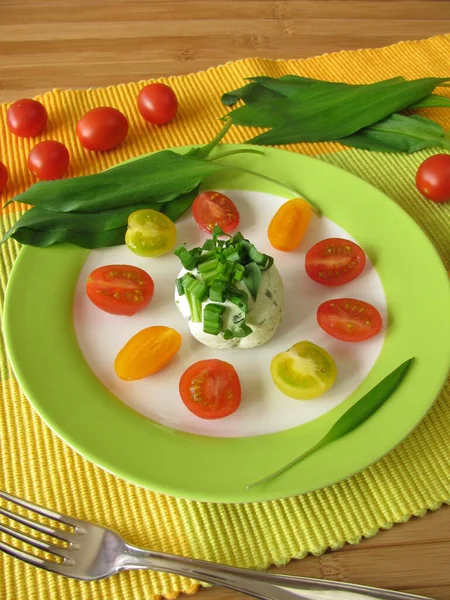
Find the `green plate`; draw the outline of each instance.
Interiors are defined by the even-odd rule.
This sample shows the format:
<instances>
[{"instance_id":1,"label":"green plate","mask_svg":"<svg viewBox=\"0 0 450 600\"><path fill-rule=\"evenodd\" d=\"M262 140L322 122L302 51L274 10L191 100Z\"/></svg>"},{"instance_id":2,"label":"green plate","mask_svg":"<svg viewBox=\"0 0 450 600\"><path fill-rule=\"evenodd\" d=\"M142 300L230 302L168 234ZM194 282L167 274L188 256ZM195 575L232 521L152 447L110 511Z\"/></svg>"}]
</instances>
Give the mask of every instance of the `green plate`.
<instances>
[{"instance_id":1,"label":"green plate","mask_svg":"<svg viewBox=\"0 0 450 600\"><path fill-rule=\"evenodd\" d=\"M18 380L26 396L48 425L71 446L91 461L127 480L155 491L191 499L220 502L247 502L273 499L299 494L329 485L361 470L391 450L417 425L431 406L445 380L450 361L450 293L447 275L433 246L415 222L389 198L365 182L339 169L309 157L274 149L264 149L264 156L246 154L224 158L223 162L263 173L301 191L318 205L328 217L355 238L375 265L384 287L389 313L389 325L383 348L372 370L356 391L328 413L306 424L281 432L242 438L213 438L176 431L148 420L114 397L98 380L85 361L77 344L73 323L73 301L76 282L88 252L74 247L23 248L13 268L6 295L4 322L8 353ZM413 355L417 359L400 386L378 412L354 432L313 454L286 473L266 485L247 490L246 485L283 465L315 443L345 410L402 362ZM238 174L230 170L205 182L205 188L257 190L287 196L280 187L246 174Z\"/></svg>"}]
</instances>

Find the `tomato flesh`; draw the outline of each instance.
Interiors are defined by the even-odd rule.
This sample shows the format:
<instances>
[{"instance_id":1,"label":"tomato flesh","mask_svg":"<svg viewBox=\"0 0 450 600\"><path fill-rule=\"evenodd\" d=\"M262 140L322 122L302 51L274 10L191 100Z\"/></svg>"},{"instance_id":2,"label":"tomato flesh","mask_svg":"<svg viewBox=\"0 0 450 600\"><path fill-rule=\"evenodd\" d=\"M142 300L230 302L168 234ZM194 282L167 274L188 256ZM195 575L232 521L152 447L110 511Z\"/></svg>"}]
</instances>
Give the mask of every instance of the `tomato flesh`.
<instances>
[{"instance_id":1,"label":"tomato flesh","mask_svg":"<svg viewBox=\"0 0 450 600\"><path fill-rule=\"evenodd\" d=\"M39 102L35 100L25 98L16 101L12 103L7 112L6 119L7 125L10 131L15 135L21 137L34 137L38 135L42 132L46 125L48 118L47 112L44 106Z\"/></svg>"},{"instance_id":2,"label":"tomato flesh","mask_svg":"<svg viewBox=\"0 0 450 600\"><path fill-rule=\"evenodd\" d=\"M213 191L209 191L199 194L195 199L192 207L194 219L202 230L211 234L215 226L219 226L225 233L230 233L237 228L240 220L240 215L235 205L230 198L220 193Z\"/></svg>"},{"instance_id":3,"label":"tomato flesh","mask_svg":"<svg viewBox=\"0 0 450 600\"><path fill-rule=\"evenodd\" d=\"M67 169L70 161L70 157L69 152L65 145L57 141L52 140L48 140L39 143L33 147L29 154L27 163L30 170L41 180L52 180L59 179L63 176Z\"/></svg>"},{"instance_id":4,"label":"tomato flesh","mask_svg":"<svg viewBox=\"0 0 450 600\"><path fill-rule=\"evenodd\" d=\"M154 374L159 371L167 365L177 353L182 343L182 336L175 330L165 326L152 326L140 331L129 340L117 355L114 366L117 375L122 379L128 381L134 381Z\"/></svg>"},{"instance_id":5,"label":"tomato flesh","mask_svg":"<svg viewBox=\"0 0 450 600\"><path fill-rule=\"evenodd\" d=\"M182 401L191 412L202 419L216 419L225 417L235 412L239 407L241 400L241 388L238 375L232 364L216 359L198 361L190 366L183 374L180 380L179 389Z\"/></svg>"},{"instance_id":6,"label":"tomato flesh","mask_svg":"<svg viewBox=\"0 0 450 600\"><path fill-rule=\"evenodd\" d=\"M270 365L271 374L275 384L281 392L294 399L305 400L317 398L330 389L334 383L337 375L337 368L331 355L322 348L308 341L303 341L294 345L287 352L282 352L275 356Z\"/></svg>"},{"instance_id":7,"label":"tomato flesh","mask_svg":"<svg viewBox=\"0 0 450 600\"><path fill-rule=\"evenodd\" d=\"M8 171L5 165L1 162L0 163L0 193L2 192L5 187L8 180Z\"/></svg>"},{"instance_id":8,"label":"tomato flesh","mask_svg":"<svg viewBox=\"0 0 450 600\"><path fill-rule=\"evenodd\" d=\"M432 201L440 203L450 201L450 155L446 154L437 154L428 158L420 165L416 174L416 185L421 194Z\"/></svg>"},{"instance_id":9,"label":"tomato flesh","mask_svg":"<svg viewBox=\"0 0 450 600\"><path fill-rule=\"evenodd\" d=\"M378 310L372 305L366 302L360 300L348 298L340 298L322 303L317 310L317 320L320 327L330 335L339 340L347 342L360 342L371 338L377 334L381 329L382 325L382 318Z\"/></svg>"},{"instance_id":10,"label":"tomato flesh","mask_svg":"<svg viewBox=\"0 0 450 600\"><path fill-rule=\"evenodd\" d=\"M111 314L131 316L146 307L150 302L154 293L154 282L148 273L137 267L126 265L110 265L97 268L89 275L86 285L86 292L90 300L100 309Z\"/></svg>"},{"instance_id":11,"label":"tomato flesh","mask_svg":"<svg viewBox=\"0 0 450 600\"><path fill-rule=\"evenodd\" d=\"M366 259L363 250L355 243L349 240L338 238L329 238L316 243L307 253L305 259L305 268L308 275L316 282L329 286L335 286L347 283L355 279L363 271Z\"/></svg>"},{"instance_id":12,"label":"tomato flesh","mask_svg":"<svg viewBox=\"0 0 450 600\"><path fill-rule=\"evenodd\" d=\"M112 149L119 145L126 137L128 132L128 121L124 114L112 107L98 107L87 112L78 122L76 126L76 134L83 147L91 151L107 151Z\"/></svg>"},{"instance_id":13,"label":"tomato flesh","mask_svg":"<svg viewBox=\"0 0 450 600\"><path fill-rule=\"evenodd\" d=\"M128 227L125 238L126 244L135 254L145 257L156 257L164 254L170 251L176 243L176 228L173 222L165 215L153 209L142 209L132 213L129 217L128 222Z\"/></svg>"},{"instance_id":14,"label":"tomato flesh","mask_svg":"<svg viewBox=\"0 0 450 600\"><path fill-rule=\"evenodd\" d=\"M162 125L168 123L176 116L178 108L178 103L176 95L170 87L161 83L154 83L146 86L140 90L137 99L137 104L138 110L142 117L148 122L152 124Z\"/></svg>"}]
</instances>

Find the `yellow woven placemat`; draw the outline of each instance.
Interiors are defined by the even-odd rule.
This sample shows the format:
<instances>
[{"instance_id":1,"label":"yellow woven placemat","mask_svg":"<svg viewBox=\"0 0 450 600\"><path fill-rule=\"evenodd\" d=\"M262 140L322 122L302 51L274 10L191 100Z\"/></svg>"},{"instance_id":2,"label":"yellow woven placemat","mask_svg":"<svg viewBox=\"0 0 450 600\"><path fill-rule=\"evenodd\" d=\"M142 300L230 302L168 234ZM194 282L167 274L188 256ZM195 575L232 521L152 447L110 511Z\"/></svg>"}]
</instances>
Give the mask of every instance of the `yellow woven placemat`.
<instances>
[{"instance_id":1,"label":"yellow woven placemat","mask_svg":"<svg viewBox=\"0 0 450 600\"><path fill-rule=\"evenodd\" d=\"M280 565L310 553L317 554L374 535L377 531L439 506L450 499L449 454L450 385L446 387L426 418L400 446L367 470L338 484L305 495L277 501L239 505L200 503L159 495L124 482L82 458L49 430L24 398L8 364L3 343L1 347L1 392L0 415L1 457L0 488L61 511L114 527L132 543L154 549L249 567L265 568L272 563ZM177 93L181 107L177 120L162 129L143 125L135 109L135 97L143 82L89 91L53 91L40 98L48 109L51 125L41 139L58 139L68 145L72 157L70 176L98 171L138 154L171 146L209 141L218 128L218 117L225 113L220 101L221 92L240 86L245 76L266 74L277 77L288 73L347 82L368 82L401 74L407 77L450 76L450 36L439 36L428 40L401 43L387 48L333 54L305 60L273 61L251 58L200 73L167 80ZM150 572L125 573L101 582L81 583L44 572L0 554L0 597L4 600L44 600L51 598L76 600L149 599L161 594L171 599L181 591L192 593L197 589L194 582L178 577ZM450 205L440 206L422 200L414 187L415 168L430 152L423 151L412 156L382 155L356 150L344 150L337 144L298 144L289 149L314 155L354 172L377 185L408 210L431 237L449 270L450 266ZM126 144L108 154L89 154L78 145L74 133L75 122L87 109L104 104L115 106L126 114L132 126ZM7 105L0 108L0 159L9 166L11 181L2 200L15 195L33 182L25 166L27 152L37 142L15 138L4 127ZM2 307L8 277L19 248L14 241L1 247L0 278ZM450 130L450 111L435 109L427 113ZM3 214L0 224L4 230L20 215L16 206ZM248 132L233 127L225 142L240 142L248 138Z\"/></svg>"}]
</instances>

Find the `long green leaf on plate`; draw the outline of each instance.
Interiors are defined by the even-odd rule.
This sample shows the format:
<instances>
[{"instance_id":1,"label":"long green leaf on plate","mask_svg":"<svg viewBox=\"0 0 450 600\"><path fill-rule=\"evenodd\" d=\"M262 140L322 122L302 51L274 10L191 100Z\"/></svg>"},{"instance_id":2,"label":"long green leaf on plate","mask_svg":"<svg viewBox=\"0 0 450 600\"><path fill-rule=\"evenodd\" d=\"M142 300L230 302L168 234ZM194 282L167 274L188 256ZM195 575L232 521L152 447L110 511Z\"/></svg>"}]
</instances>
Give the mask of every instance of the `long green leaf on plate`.
<instances>
[{"instance_id":1,"label":"long green leaf on plate","mask_svg":"<svg viewBox=\"0 0 450 600\"><path fill-rule=\"evenodd\" d=\"M338 419L327 433L311 448L276 471L261 479L247 486L248 489L269 481L283 473L317 450L335 441L354 430L362 424L368 419L384 404L401 382L408 370L413 360L412 358L407 360L388 375L352 406Z\"/></svg>"},{"instance_id":2,"label":"long green leaf on plate","mask_svg":"<svg viewBox=\"0 0 450 600\"><path fill-rule=\"evenodd\" d=\"M401 152L412 153L428 147L439 147L445 149L450 149L450 142L446 137L443 128L437 123L427 118L415 115L409 116L394 114L384 120L363 129L348 137L338 140L342 144L356 148L382 152Z\"/></svg>"}]
</instances>

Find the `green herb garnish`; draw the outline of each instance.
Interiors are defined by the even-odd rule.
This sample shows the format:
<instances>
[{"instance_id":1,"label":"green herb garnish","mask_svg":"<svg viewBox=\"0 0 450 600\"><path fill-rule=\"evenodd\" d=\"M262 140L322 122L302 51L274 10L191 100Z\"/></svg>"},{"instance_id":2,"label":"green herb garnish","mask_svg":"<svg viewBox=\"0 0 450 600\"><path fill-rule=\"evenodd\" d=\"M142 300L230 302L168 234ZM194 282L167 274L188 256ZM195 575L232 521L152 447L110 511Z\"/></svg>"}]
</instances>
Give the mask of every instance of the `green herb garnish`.
<instances>
[{"instance_id":1,"label":"green herb garnish","mask_svg":"<svg viewBox=\"0 0 450 600\"><path fill-rule=\"evenodd\" d=\"M183 285L183 282L182 278L178 278L176 281L176 283L177 293L181 296L185 294L185 289Z\"/></svg>"},{"instance_id":2,"label":"green herb garnish","mask_svg":"<svg viewBox=\"0 0 450 600\"><path fill-rule=\"evenodd\" d=\"M209 297L211 301L218 302L225 302L228 285L226 281L218 279L215 279L212 283L209 289Z\"/></svg>"},{"instance_id":3,"label":"green herb garnish","mask_svg":"<svg viewBox=\"0 0 450 600\"><path fill-rule=\"evenodd\" d=\"M257 295L260 285L262 276L260 267L256 263L252 262L245 266L245 270L244 274L243 281L250 292L254 300L256 300Z\"/></svg>"},{"instance_id":4,"label":"green herb garnish","mask_svg":"<svg viewBox=\"0 0 450 600\"><path fill-rule=\"evenodd\" d=\"M197 248L190 251L187 250L185 246L180 246L173 252L180 260L184 268L188 270L192 270L196 267L202 250Z\"/></svg>"},{"instance_id":5,"label":"green herb garnish","mask_svg":"<svg viewBox=\"0 0 450 600\"><path fill-rule=\"evenodd\" d=\"M240 290L233 286L229 286L227 293L228 299L240 309L245 316L247 316L248 310L248 294L244 290Z\"/></svg>"},{"instance_id":6,"label":"green herb garnish","mask_svg":"<svg viewBox=\"0 0 450 600\"><path fill-rule=\"evenodd\" d=\"M204 308L203 315L203 331L210 334L214 335L218 335L222 328L222 316L225 310L225 306L224 305L208 303Z\"/></svg>"},{"instance_id":7,"label":"green herb garnish","mask_svg":"<svg viewBox=\"0 0 450 600\"><path fill-rule=\"evenodd\" d=\"M241 323L239 327L235 328L232 330L229 329L225 330L223 336L225 340L236 338L244 338L251 334L253 330L245 323Z\"/></svg>"},{"instance_id":8,"label":"green herb garnish","mask_svg":"<svg viewBox=\"0 0 450 600\"><path fill-rule=\"evenodd\" d=\"M250 334L253 330L245 323L249 308L249 296L245 290L236 286L240 282L245 284L254 300L256 300L261 282L262 272L273 266L273 258L261 253L239 232L233 236L225 234L219 227L215 227L212 233L212 239L206 241L201 248L195 248L189 251L183 245L176 249L175 253L180 259L184 267L188 264L192 266L189 272L177 281L177 291L182 284L183 290L204 303L207 296L213 303L222 303L223 310L217 318L219 304L207 304L204 313L204 331L213 335L218 335L222 330L222 314L225 309L224 303L228 300L237 306L243 314L237 320L233 317L233 323L238 326L223 332L224 339L241 338ZM189 304L192 320L197 320L197 311L194 318L192 305ZM206 314L209 322L205 325Z\"/></svg>"},{"instance_id":9,"label":"green herb garnish","mask_svg":"<svg viewBox=\"0 0 450 600\"><path fill-rule=\"evenodd\" d=\"M187 272L182 278L182 283L184 288L186 292L188 292L193 296L197 298L202 303L208 296L208 290L205 284L191 274Z\"/></svg>"},{"instance_id":10,"label":"green herb garnish","mask_svg":"<svg viewBox=\"0 0 450 600\"><path fill-rule=\"evenodd\" d=\"M198 297L193 296L190 292L186 290L185 293L187 299L191 314L191 318L193 322L201 322L202 318L202 306L201 302Z\"/></svg>"}]
</instances>

